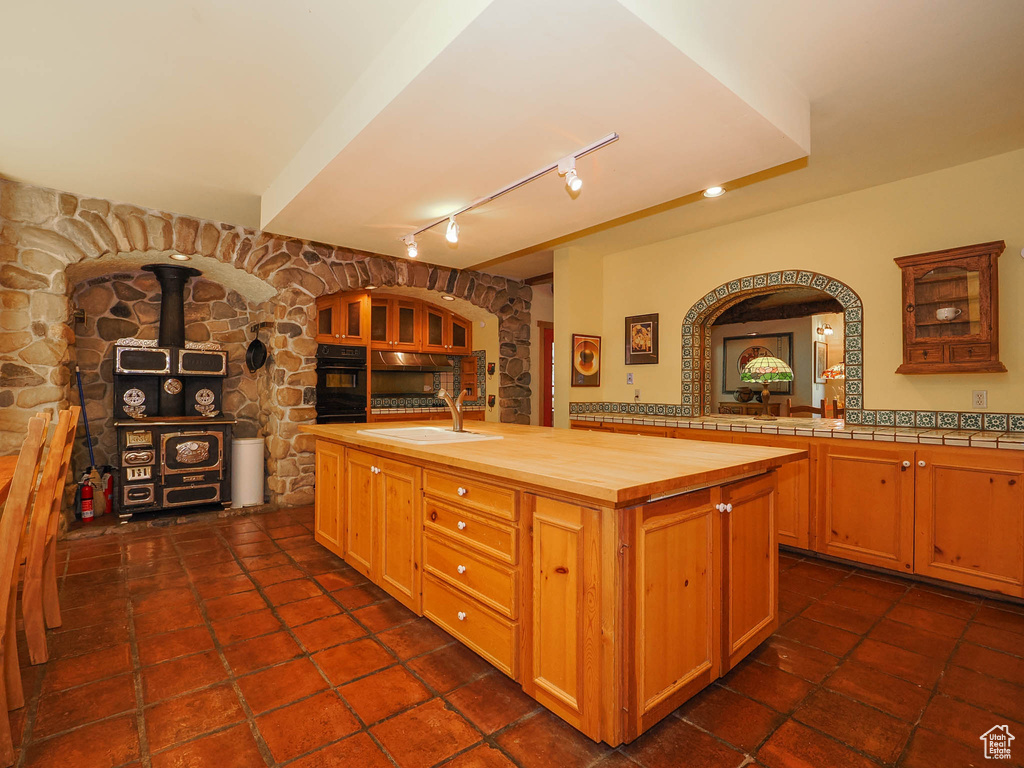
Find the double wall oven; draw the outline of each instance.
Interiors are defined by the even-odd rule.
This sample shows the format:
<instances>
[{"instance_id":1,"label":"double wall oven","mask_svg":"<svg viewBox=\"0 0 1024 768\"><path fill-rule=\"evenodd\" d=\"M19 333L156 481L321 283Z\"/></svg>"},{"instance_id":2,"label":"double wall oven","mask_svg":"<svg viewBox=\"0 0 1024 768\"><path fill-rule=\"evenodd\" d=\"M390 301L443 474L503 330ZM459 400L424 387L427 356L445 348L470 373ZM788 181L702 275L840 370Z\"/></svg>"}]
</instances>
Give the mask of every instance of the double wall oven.
<instances>
[{"instance_id":1,"label":"double wall oven","mask_svg":"<svg viewBox=\"0 0 1024 768\"><path fill-rule=\"evenodd\" d=\"M320 344L317 351L316 420L318 424L343 423L358 423L367 421L368 392L367 351L366 347Z\"/></svg>"}]
</instances>

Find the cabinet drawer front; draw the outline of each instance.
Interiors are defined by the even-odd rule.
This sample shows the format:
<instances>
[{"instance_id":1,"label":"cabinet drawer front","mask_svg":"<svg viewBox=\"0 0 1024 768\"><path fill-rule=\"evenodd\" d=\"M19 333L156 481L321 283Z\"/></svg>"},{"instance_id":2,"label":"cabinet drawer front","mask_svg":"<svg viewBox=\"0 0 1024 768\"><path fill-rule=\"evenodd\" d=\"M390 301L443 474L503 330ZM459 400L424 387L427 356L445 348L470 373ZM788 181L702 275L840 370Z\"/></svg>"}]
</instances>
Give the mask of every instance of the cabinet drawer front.
<instances>
[{"instance_id":1,"label":"cabinet drawer front","mask_svg":"<svg viewBox=\"0 0 1024 768\"><path fill-rule=\"evenodd\" d=\"M976 343L974 344L955 344L950 346L950 362L977 361L985 361L993 359L991 344L983 343Z\"/></svg>"},{"instance_id":2,"label":"cabinet drawer front","mask_svg":"<svg viewBox=\"0 0 1024 768\"><path fill-rule=\"evenodd\" d=\"M427 471L424 480L424 491L427 495L452 501L463 507L515 521L518 516L517 494L515 490L503 488L478 481L469 481L455 476Z\"/></svg>"},{"instance_id":3,"label":"cabinet drawer front","mask_svg":"<svg viewBox=\"0 0 1024 768\"><path fill-rule=\"evenodd\" d=\"M934 345L932 346L920 346L908 347L907 352L907 356L908 362L915 363L933 363L944 362L944 347L940 345Z\"/></svg>"},{"instance_id":4,"label":"cabinet drawer front","mask_svg":"<svg viewBox=\"0 0 1024 768\"><path fill-rule=\"evenodd\" d=\"M517 673L517 626L499 616L474 600L460 593L429 574L425 574L423 582L423 615L433 621L509 676L515 678Z\"/></svg>"},{"instance_id":5,"label":"cabinet drawer front","mask_svg":"<svg viewBox=\"0 0 1024 768\"><path fill-rule=\"evenodd\" d=\"M425 571L453 586L457 587L496 611L512 619L517 618L517 593L515 572L490 560L456 548L438 538L429 535L424 537L424 567Z\"/></svg>"},{"instance_id":6,"label":"cabinet drawer front","mask_svg":"<svg viewBox=\"0 0 1024 768\"><path fill-rule=\"evenodd\" d=\"M458 510L433 501L428 498L425 503L424 518L424 525L427 530L447 540L462 544L507 563L514 565L518 559L518 533L516 529L507 525Z\"/></svg>"}]
</instances>

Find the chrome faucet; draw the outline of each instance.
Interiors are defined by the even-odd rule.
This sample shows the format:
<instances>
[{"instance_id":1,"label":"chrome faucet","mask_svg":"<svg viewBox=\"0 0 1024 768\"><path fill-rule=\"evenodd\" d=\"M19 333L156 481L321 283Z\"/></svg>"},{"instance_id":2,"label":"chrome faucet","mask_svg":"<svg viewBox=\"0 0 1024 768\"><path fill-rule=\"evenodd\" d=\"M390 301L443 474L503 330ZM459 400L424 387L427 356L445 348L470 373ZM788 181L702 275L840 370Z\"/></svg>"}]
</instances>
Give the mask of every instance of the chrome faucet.
<instances>
[{"instance_id":1,"label":"chrome faucet","mask_svg":"<svg viewBox=\"0 0 1024 768\"><path fill-rule=\"evenodd\" d=\"M459 394L457 400L453 400L451 395L443 388L438 391L437 396L444 400L451 412L453 420L453 432L464 432L463 425L463 415L462 408L463 402L469 390L465 389Z\"/></svg>"}]
</instances>

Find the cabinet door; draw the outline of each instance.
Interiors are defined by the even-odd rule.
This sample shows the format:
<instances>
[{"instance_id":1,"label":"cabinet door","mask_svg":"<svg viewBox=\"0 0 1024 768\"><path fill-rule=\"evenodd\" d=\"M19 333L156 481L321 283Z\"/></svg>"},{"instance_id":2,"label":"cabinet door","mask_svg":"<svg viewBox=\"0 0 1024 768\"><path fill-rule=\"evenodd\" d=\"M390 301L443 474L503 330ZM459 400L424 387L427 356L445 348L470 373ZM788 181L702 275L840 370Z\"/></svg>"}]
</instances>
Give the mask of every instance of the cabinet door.
<instances>
[{"instance_id":1,"label":"cabinet door","mask_svg":"<svg viewBox=\"0 0 1024 768\"><path fill-rule=\"evenodd\" d=\"M376 469L379 462L373 455L350 450L346 452L344 480L345 493L344 546L344 559L354 568L367 577L374 577L374 555L376 544L374 520L374 508L376 492Z\"/></svg>"},{"instance_id":2,"label":"cabinet door","mask_svg":"<svg viewBox=\"0 0 1024 768\"><path fill-rule=\"evenodd\" d=\"M416 612L420 613L421 555L421 471L418 467L387 459L376 459L381 470L377 477L379 485L375 511L378 515L379 547L379 585L407 607Z\"/></svg>"},{"instance_id":3,"label":"cabinet door","mask_svg":"<svg viewBox=\"0 0 1024 768\"><path fill-rule=\"evenodd\" d=\"M775 515L776 503L776 477L774 473L727 485L721 488L721 503L726 505L722 513L723 570L722 575L723 623L723 649L721 668L723 675L773 632L777 626L778 590L778 552Z\"/></svg>"},{"instance_id":4,"label":"cabinet door","mask_svg":"<svg viewBox=\"0 0 1024 768\"><path fill-rule=\"evenodd\" d=\"M784 464L777 470L778 498L776 509L777 533L779 543L802 549L810 549L810 526L815 490L812 481L815 449L808 440L775 435L762 435L738 433L732 442L743 444L789 448L809 451L808 460Z\"/></svg>"},{"instance_id":5,"label":"cabinet door","mask_svg":"<svg viewBox=\"0 0 1024 768\"><path fill-rule=\"evenodd\" d=\"M340 318L340 299L336 296L318 298L316 304L317 322L315 339L319 343L338 343L341 337Z\"/></svg>"},{"instance_id":6,"label":"cabinet door","mask_svg":"<svg viewBox=\"0 0 1024 768\"><path fill-rule=\"evenodd\" d=\"M922 448L917 451L915 573L1017 596L1024 596L1024 459L1015 452L945 448L930 450Z\"/></svg>"},{"instance_id":7,"label":"cabinet door","mask_svg":"<svg viewBox=\"0 0 1024 768\"><path fill-rule=\"evenodd\" d=\"M335 443L317 439L315 453L315 540L337 555L343 556L344 462L344 447Z\"/></svg>"},{"instance_id":8,"label":"cabinet door","mask_svg":"<svg viewBox=\"0 0 1024 768\"><path fill-rule=\"evenodd\" d=\"M371 347L375 349L392 349L392 321L393 302L385 298L374 298L371 302L369 338Z\"/></svg>"},{"instance_id":9,"label":"cabinet door","mask_svg":"<svg viewBox=\"0 0 1024 768\"><path fill-rule=\"evenodd\" d=\"M420 311L421 303L411 300L395 299L391 311L393 322L391 336L392 348L403 351L418 351L420 347L421 329Z\"/></svg>"},{"instance_id":10,"label":"cabinet door","mask_svg":"<svg viewBox=\"0 0 1024 768\"><path fill-rule=\"evenodd\" d=\"M356 342L365 344L368 334L368 330L365 326L363 314L364 307L367 303L367 297L363 295L350 295L340 297L340 309L341 333L342 339L348 343Z\"/></svg>"},{"instance_id":11,"label":"cabinet door","mask_svg":"<svg viewBox=\"0 0 1024 768\"><path fill-rule=\"evenodd\" d=\"M716 562L720 515L713 503L711 488L627 510L626 549L626 616L632 616L634 623L627 635L625 657L630 664L626 731L627 741L652 725L718 677L720 649L720 565Z\"/></svg>"},{"instance_id":12,"label":"cabinet door","mask_svg":"<svg viewBox=\"0 0 1024 768\"><path fill-rule=\"evenodd\" d=\"M456 355L469 355L472 351L472 322L455 314L449 314L450 331L449 344L449 353Z\"/></svg>"},{"instance_id":13,"label":"cabinet door","mask_svg":"<svg viewBox=\"0 0 1024 768\"><path fill-rule=\"evenodd\" d=\"M446 311L424 303L422 317L423 326L422 335L422 348L423 352L447 354L448 338L446 323Z\"/></svg>"},{"instance_id":14,"label":"cabinet door","mask_svg":"<svg viewBox=\"0 0 1024 768\"><path fill-rule=\"evenodd\" d=\"M869 445L848 441L844 446L831 445L822 449L824 467L818 499L819 520L816 550L826 554L881 567L910 573L912 567L914 542L914 450L908 447Z\"/></svg>"}]
</instances>

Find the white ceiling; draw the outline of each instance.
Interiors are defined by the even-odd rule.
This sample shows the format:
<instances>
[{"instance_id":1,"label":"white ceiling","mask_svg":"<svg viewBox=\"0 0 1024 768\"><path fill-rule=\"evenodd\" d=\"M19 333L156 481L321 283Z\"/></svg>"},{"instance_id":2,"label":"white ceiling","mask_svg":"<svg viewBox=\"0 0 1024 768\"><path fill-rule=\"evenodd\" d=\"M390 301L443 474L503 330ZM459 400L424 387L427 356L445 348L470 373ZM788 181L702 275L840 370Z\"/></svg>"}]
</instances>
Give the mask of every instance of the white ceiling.
<instances>
[{"instance_id":1,"label":"white ceiling","mask_svg":"<svg viewBox=\"0 0 1024 768\"><path fill-rule=\"evenodd\" d=\"M0 50L4 113L0 126L0 174L18 180L402 256L400 236L615 130L622 139L579 162L584 189L572 200L554 174L460 217L463 238L456 249L446 245L440 232L422 237L420 259L459 267L486 263L491 271L523 277L551 271L549 252L497 264L502 255L547 250L554 241L606 221L809 154L806 167L713 199L680 206L576 240L591 252L607 252L1024 147L1024 3L1016 0L875 0L823 4L818 0L417 0L306 0L301 5L270 0L214 0L190 4L62 0L49 3L6 3L2 17L9 34Z\"/></svg>"}]
</instances>

